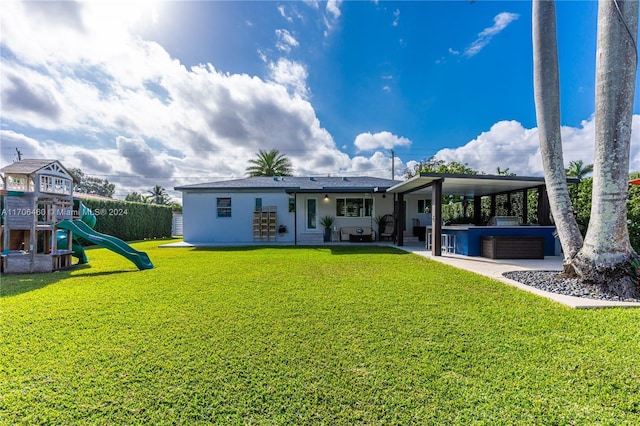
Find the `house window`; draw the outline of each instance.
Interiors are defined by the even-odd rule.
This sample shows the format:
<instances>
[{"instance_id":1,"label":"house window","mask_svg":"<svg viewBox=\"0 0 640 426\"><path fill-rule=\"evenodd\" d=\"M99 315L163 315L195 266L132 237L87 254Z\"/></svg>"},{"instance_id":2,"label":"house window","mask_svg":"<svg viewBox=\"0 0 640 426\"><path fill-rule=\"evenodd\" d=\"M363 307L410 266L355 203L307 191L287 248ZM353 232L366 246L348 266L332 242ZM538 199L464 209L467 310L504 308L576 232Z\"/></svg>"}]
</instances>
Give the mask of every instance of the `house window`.
<instances>
[{"instance_id":1,"label":"house window","mask_svg":"<svg viewBox=\"0 0 640 426\"><path fill-rule=\"evenodd\" d=\"M217 198L217 217L220 218L224 218L231 217L231 198Z\"/></svg>"},{"instance_id":2,"label":"house window","mask_svg":"<svg viewBox=\"0 0 640 426\"><path fill-rule=\"evenodd\" d=\"M8 190L12 190L23 191L28 190L27 180L26 177L22 176L15 176L9 175L8 177L7 184L7 188Z\"/></svg>"},{"instance_id":3,"label":"house window","mask_svg":"<svg viewBox=\"0 0 640 426\"><path fill-rule=\"evenodd\" d=\"M294 212L296 211L295 206L295 198L293 197L289 197L288 202L288 211L290 212Z\"/></svg>"},{"instance_id":4,"label":"house window","mask_svg":"<svg viewBox=\"0 0 640 426\"><path fill-rule=\"evenodd\" d=\"M255 211L261 211L262 207L262 198L255 198Z\"/></svg>"},{"instance_id":5,"label":"house window","mask_svg":"<svg viewBox=\"0 0 640 426\"><path fill-rule=\"evenodd\" d=\"M373 199L369 198L336 198L336 216L347 217L371 217L373 213Z\"/></svg>"},{"instance_id":6,"label":"house window","mask_svg":"<svg viewBox=\"0 0 640 426\"><path fill-rule=\"evenodd\" d=\"M61 178L55 178L55 181L54 192L60 194L70 195L71 193L71 181L67 179Z\"/></svg>"},{"instance_id":7,"label":"house window","mask_svg":"<svg viewBox=\"0 0 640 426\"><path fill-rule=\"evenodd\" d=\"M42 175L41 177L40 175L40 191L43 192L54 192L53 177L49 176Z\"/></svg>"}]
</instances>

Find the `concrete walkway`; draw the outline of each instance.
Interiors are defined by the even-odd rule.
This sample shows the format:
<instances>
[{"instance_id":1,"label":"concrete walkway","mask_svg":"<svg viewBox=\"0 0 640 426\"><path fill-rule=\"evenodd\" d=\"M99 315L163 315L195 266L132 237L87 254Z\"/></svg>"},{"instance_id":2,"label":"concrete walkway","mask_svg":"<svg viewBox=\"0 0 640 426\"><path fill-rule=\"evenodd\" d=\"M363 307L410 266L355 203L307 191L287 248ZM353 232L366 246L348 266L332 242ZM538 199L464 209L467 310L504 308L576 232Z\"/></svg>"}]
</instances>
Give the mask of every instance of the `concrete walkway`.
<instances>
[{"instance_id":1,"label":"concrete walkway","mask_svg":"<svg viewBox=\"0 0 640 426\"><path fill-rule=\"evenodd\" d=\"M447 254L440 256L432 256L431 251L427 251L424 246L410 246L397 247L397 248L458 268L479 274L549 299L573 308L582 308L629 307L640 307L640 303L604 301L586 298L568 296L544 291L501 276L505 272L523 270L562 271L562 256L548 256L543 259L494 259Z\"/></svg>"}]
</instances>

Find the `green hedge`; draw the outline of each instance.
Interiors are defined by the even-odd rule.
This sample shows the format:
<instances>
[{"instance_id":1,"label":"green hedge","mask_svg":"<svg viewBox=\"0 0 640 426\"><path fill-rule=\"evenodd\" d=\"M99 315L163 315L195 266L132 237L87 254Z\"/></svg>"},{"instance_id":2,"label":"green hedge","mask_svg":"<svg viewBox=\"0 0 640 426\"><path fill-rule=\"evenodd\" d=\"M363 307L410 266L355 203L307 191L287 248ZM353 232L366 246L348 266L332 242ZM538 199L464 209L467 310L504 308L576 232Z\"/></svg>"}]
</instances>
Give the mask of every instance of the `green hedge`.
<instances>
[{"instance_id":1,"label":"green hedge","mask_svg":"<svg viewBox=\"0 0 640 426\"><path fill-rule=\"evenodd\" d=\"M89 199L82 199L83 204L91 210L96 217L96 224L94 229L98 232L114 236L125 241L170 237L172 225L172 211L170 206L120 201L116 200L112 201Z\"/></svg>"},{"instance_id":2,"label":"green hedge","mask_svg":"<svg viewBox=\"0 0 640 426\"><path fill-rule=\"evenodd\" d=\"M589 223L591 210L592 188L593 178L584 178L578 185L570 186L570 193L573 206L576 213L576 218L581 231L585 234ZM628 194L627 211L627 222L630 242L635 251L640 253L640 186L634 185L630 185ZM639 177L640 173L633 173L629 175L629 179L634 179Z\"/></svg>"}]
</instances>

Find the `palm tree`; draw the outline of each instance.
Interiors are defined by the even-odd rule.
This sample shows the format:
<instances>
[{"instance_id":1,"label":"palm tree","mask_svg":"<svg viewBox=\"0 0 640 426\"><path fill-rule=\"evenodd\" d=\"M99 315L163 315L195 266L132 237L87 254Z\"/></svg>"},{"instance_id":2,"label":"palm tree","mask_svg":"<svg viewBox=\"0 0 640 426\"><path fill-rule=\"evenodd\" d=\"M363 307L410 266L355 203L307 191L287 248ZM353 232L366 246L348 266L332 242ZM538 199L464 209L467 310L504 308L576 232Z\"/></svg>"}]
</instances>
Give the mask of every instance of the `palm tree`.
<instances>
[{"instance_id":1,"label":"palm tree","mask_svg":"<svg viewBox=\"0 0 640 426\"><path fill-rule=\"evenodd\" d=\"M155 204L165 205L169 204L169 197L166 191L163 187L159 185L155 185L152 190L148 191L149 195L148 199L150 203Z\"/></svg>"},{"instance_id":2,"label":"palm tree","mask_svg":"<svg viewBox=\"0 0 640 426\"><path fill-rule=\"evenodd\" d=\"M564 253L564 272L574 272L572 262L583 244L583 239L574 216L564 169L560 119L560 100L558 54L556 30L555 1L534 0L532 6L532 22L534 66L534 94L536 114L539 132L539 141L545 179L550 206Z\"/></svg>"},{"instance_id":3,"label":"palm tree","mask_svg":"<svg viewBox=\"0 0 640 426\"><path fill-rule=\"evenodd\" d=\"M516 173L510 172L509 171L510 168L507 168L503 170L499 167L497 167L496 170L496 175L501 176L516 176Z\"/></svg>"},{"instance_id":4,"label":"palm tree","mask_svg":"<svg viewBox=\"0 0 640 426\"><path fill-rule=\"evenodd\" d=\"M252 165L246 168L247 175L251 177L266 176L292 176L292 166L290 160L287 158L276 149L269 150L271 151L260 150L256 155L257 158L249 160Z\"/></svg>"},{"instance_id":5,"label":"palm tree","mask_svg":"<svg viewBox=\"0 0 640 426\"><path fill-rule=\"evenodd\" d=\"M593 172L593 164L584 165L584 163L581 159L576 161L570 161L569 166L565 171L567 177L572 177L577 178L581 180L587 175Z\"/></svg>"},{"instance_id":6,"label":"palm tree","mask_svg":"<svg viewBox=\"0 0 640 426\"><path fill-rule=\"evenodd\" d=\"M631 126L637 65L636 36L638 29L638 1L603 1L598 3L597 63L596 70L595 161L590 220L586 235L583 240L575 221L566 183L566 174L562 160L562 149L560 133L558 68L555 8L555 1L533 0L534 94L544 172L551 208L565 256L565 271L576 273L582 282L593 283L603 291L625 297L638 295L637 280L629 265L639 257L631 247L628 233L626 204L627 200Z\"/></svg>"},{"instance_id":7,"label":"palm tree","mask_svg":"<svg viewBox=\"0 0 640 426\"><path fill-rule=\"evenodd\" d=\"M141 194L137 192L134 192L130 193L126 196L125 201L134 202L138 202L142 203L146 202L145 199L146 197Z\"/></svg>"}]
</instances>

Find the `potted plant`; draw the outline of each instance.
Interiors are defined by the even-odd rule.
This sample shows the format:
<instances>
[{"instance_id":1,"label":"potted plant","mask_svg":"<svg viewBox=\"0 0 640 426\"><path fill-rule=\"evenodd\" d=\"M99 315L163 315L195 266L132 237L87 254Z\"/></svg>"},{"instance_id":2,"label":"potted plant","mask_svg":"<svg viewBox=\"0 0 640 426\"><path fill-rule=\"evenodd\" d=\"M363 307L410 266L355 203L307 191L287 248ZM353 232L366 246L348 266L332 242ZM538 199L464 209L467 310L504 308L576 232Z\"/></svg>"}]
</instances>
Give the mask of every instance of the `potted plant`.
<instances>
[{"instance_id":1,"label":"potted plant","mask_svg":"<svg viewBox=\"0 0 640 426\"><path fill-rule=\"evenodd\" d=\"M335 220L336 219L332 216L327 215L327 216L322 217L320 220L320 224L325 228L324 237L324 242L330 242L331 240L331 228Z\"/></svg>"}]
</instances>

